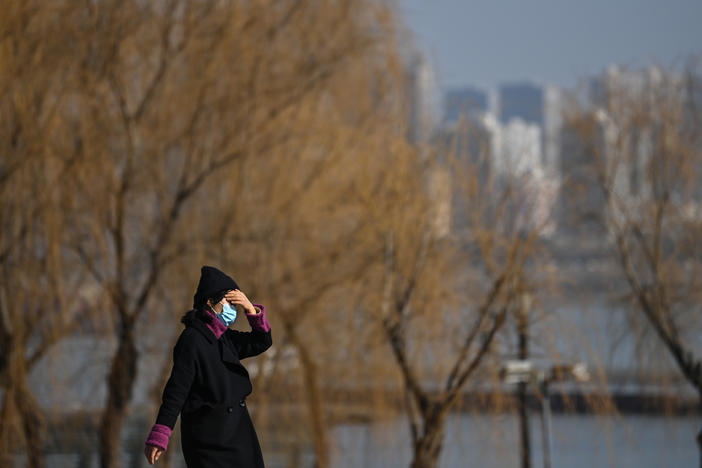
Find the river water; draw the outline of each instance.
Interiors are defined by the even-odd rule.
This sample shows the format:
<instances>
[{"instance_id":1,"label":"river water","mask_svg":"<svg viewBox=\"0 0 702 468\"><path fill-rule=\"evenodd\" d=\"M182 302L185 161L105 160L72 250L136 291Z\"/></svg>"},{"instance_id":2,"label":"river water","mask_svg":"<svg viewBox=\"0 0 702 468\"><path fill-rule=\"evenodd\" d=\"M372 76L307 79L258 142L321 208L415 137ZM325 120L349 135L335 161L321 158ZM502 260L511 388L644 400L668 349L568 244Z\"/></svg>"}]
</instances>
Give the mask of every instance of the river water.
<instances>
[{"instance_id":1,"label":"river water","mask_svg":"<svg viewBox=\"0 0 702 468\"><path fill-rule=\"evenodd\" d=\"M702 422L696 417L666 417L658 415L606 415L554 414L552 424L552 468L589 468L593 467L640 468L673 468L698 466L698 454L694 437ZM456 414L449 418L445 443L440 460L440 468L454 468L473 467L486 468L519 467L517 420L514 415L502 415ZM332 468L405 468L409 466L411 453L407 423L403 418L387 422L369 424L348 424L332 428ZM301 447L291 465L289 453L276 453L275 443L267 439L265 434L260 434L267 468L312 467L315 462L311 446ZM98 468L98 458L96 453L80 456L67 450L62 453L48 453L48 468ZM142 453L143 427L136 431L134 444L125 444L122 460L124 468L148 467ZM539 468L543 466L541 430L540 420L535 417L530 422L532 438L532 467ZM173 468L185 468L178 442L172 440ZM18 467L26 465L19 459Z\"/></svg>"},{"instance_id":2,"label":"river water","mask_svg":"<svg viewBox=\"0 0 702 468\"><path fill-rule=\"evenodd\" d=\"M699 466L695 435L702 425L702 419L695 417L667 417L660 415L592 415L553 414L552 468L609 467L657 468ZM562 305L551 318L559 332L553 349L540 349L545 356L566 356L569 362L580 361L603 367L608 374L631 370L634 362L641 373L675 369L667 352L653 347L645 360L640 357L632 340L618 340L606 334L626 327L621 313L598 304L566 308ZM33 368L29 381L42 407L60 408L66 411L97 411L103 407L106 396L104 381L115 345L87 336L64 340ZM519 467L517 422L513 414L496 414L456 413L449 418L445 442L440 461L440 467ZM371 424L347 424L331 429L332 467L337 468L376 467L388 468L409 466L411 455L409 429L405 418ZM132 403L134 407L149 407L148 395L164 359L171 352L168 340L139 344L142 355ZM292 464L289 453L282 451L280 443L259 432L267 468L312 467L314 462L313 449L307 445L299 446ZM98 466L97 453L77 454L77 443L55 442L47 453L48 468L92 468ZM145 435L153 421L143 420L127 428L121 456L124 468L148 467L141 452ZM533 467L543 466L540 420L535 415L531 423ZM640 383L633 387L625 382L620 385L611 379L608 390L637 395L643 390ZM174 468L185 468L179 446L172 443ZM82 450L95 451L96 434L83 436ZM679 395L691 389L683 383L681 388L668 389L668 394Z\"/></svg>"},{"instance_id":3,"label":"river water","mask_svg":"<svg viewBox=\"0 0 702 468\"><path fill-rule=\"evenodd\" d=\"M698 417L676 417L629 415L608 416L555 414L552 421L552 468L588 468L595 467L640 468L689 467L698 466L698 455L695 436L702 422ZM457 467L519 467L517 420L514 415L489 415L461 414L449 418L445 445L439 462L442 468ZM373 425L347 425L334 429L335 450L333 466L339 468L366 467L391 468L408 467L411 459L409 431L405 420ZM534 417L530 422L532 441L533 467L543 467L541 428L540 420Z\"/></svg>"}]
</instances>

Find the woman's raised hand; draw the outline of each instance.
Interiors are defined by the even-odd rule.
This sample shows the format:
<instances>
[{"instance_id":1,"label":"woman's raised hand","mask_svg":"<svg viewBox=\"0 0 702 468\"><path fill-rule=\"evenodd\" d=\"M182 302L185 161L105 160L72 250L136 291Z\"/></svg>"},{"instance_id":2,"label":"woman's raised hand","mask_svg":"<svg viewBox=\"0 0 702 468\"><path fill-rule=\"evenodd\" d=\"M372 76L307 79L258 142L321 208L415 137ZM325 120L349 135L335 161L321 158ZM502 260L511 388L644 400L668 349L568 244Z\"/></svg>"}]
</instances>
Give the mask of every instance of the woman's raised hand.
<instances>
[{"instance_id":1,"label":"woman's raised hand","mask_svg":"<svg viewBox=\"0 0 702 468\"><path fill-rule=\"evenodd\" d=\"M254 314L257 312L253 305L243 292L237 289L230 291L226 293L225 298L230 303L243 307L246 312L250 314Z\"/></svg>"},{"instance_id":2,"label":"woman's raised hand","mask_svg":"<svg viewBox=\"0 0 702 468\"><path fill-rule=\"evenodd\" d=\"M153 465L158 459L163 452L161 448L150 445L146 445L144 452L148 462Z\"/></svg>"}]
</instances>

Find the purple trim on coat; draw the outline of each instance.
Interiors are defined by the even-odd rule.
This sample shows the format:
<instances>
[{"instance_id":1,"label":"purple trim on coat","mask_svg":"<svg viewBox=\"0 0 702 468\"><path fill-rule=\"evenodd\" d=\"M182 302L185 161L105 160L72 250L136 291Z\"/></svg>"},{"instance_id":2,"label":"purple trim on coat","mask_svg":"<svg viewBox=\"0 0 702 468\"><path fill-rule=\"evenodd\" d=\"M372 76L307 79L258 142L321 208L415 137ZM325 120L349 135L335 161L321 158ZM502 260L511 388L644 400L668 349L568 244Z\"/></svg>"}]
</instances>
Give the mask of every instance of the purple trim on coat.
<instances>
[{"instance_id":1,"label":"purple trim on coat","mask_svg":"<svg viewBox=\"0 0 702 468\"><path fill-rule=\"evenodd\" d=\"M217 338L218 340L221 336L228 328L227 326L223 324L209 308L205 308L206 312L213 318L212 323L206 323L207 326Z\"/></svg>"},{"instance_id":2,"label":"purple trim on coat","mask_svg":"<svg viewBox=\"0 0 702 468\"><path fill-rule=\"evenodd\" d=\"M247 313L245 314L252 329L267 332L271 329L269 322L267 320L265 313L265 306L258 304L252 304L256 308L260 308L260 313L252 314Z\"/></svg>"},{"instance_id":3,"label":"purple trim on coat","mask_svg":"<svg viewBox=\"0 0 702 468\"><path fill-rule=\"evenodd\" d=\"M172 431L168 426L160 424L155 424L152 428L146 440L146 445L151 445L160 448L165 451L167 448L170 436Z\"/></svg>"}]
</instances>

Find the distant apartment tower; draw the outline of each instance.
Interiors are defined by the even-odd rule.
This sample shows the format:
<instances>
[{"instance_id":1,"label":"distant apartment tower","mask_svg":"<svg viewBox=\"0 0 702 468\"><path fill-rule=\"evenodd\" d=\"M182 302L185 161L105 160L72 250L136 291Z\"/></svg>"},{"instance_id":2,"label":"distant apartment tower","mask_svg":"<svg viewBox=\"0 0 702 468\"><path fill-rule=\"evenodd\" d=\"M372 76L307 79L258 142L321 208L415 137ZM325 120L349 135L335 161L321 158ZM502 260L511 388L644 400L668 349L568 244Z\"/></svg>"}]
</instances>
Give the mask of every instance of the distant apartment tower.
<instances>
[{"instance_id":1,"label":"distant apartment tower","mask_svg":"<svg viewBox=\"0 0 702 468\"><path fill-rule=\"evenodd\" d=\"M527 123L533 123L543 128L544 122L544 91L542 87L529 83L514 83L499 86L498 96L499 96L498 113L499 122L506 123L514 119L520 119Z\"/></svg>"},{"instance_id":2,"label":"distant apartment tower","mask_svg":"<svg viewBox=\"0 0 702 468\"><path fill-rule=\"evenodd\" d=\"M559 180L558 165L558 143L561 124L560 107L560 91L554 87L542 87L527 83L516 83L485 91L471 87L455 89L446 93L443 122L445 129L454 126L462 114L474 130L472 138L476 138L476 146L487 141L489 145L489 164L492 175L517 176L528 175L531 179L528 190L532 208L524 216L533 216L532 223L541 224L549 217L556 184ZM554 231L555 223L545 222L542 234L547 235ZM457 219L456 226L462 225L461 221ZM469 143L465 148L471 148Z\"/></svg>"},{"instance_id":3,"label":"distant apartment tower","mask_svg":"<svg viewBox=\"0 0 702 468\"><path fill-rule=\"evenodd\" d=\"M529 125L537 125L541 130L539 153L541 158L540 163L546 171L557 173L558 166L557 161L559 136L562 125L562 93L559 87L551 85L542 86L530 83L514 83L500 86L498 93L497 112L501 123L505 125L512 121L520 120Z\"/></svg>"},{"instance_id":4,"label":"distant apartment tower","mask_svg":"<svg viewBox=\"0 0 702 468\"><path fill-rule=\"evenodd\" d=\"M455 122L461 113L472 116L486 116L487 126L501 129L495 139L495 157L500 158L500 152L506 160L502 165L514 164L515 158L520 165L528 164L557 177L559 167L558 163L559 137L562 125L562 91L556 86L542 86L529 83L514 83L502 85L495 89L485 91L474 87L464 87L451 90L446 93L443 120L445 125ZM538 161L525 162L519 153L524 153L530 157L537 153ZM509 155L503 152L509 150L509 143L502 144L505 138L517 145ZM525 148L525 140L531 140L530 147ZM535 133L539 133L538 138L534 138ZM506 131L509 135L503 136Z\"/></svg>"},{"instance_id":5,"label":"distant apartment tower","mask_svg":"<svg viewBox=\"0 0 702 468\"><path fill-rule=\"evenodd\" d=\"M449 202L444 206L443 219L446 223L444 227L454 236L460 236L467 231L475 220L476 213L472 212L470 196L480 196L480 189L476 186L489 180L491 176L492 167L491 144L492 134L485 125L482 117L469 112L462 121L462 125L458 127L458 121L445 122L436 134L433 143L444 160L450 154L452 158L451 164L441 164L438 173L434 178L435 184L443 183L444 190L441 195Z\"/></svg>"},{"instance_id":6,"label":"distant apartment tower","mask_svg":"<svg viewBox=\"0 0 702 468\"><path fill-rule=\"evenodd\" d=\"M598 184L598 170L602 167L608 167L608 176L612 183L608 190L609 194L617 197L617 203L612 205L611 216L626 216L628 210L634 209L651 196L650 165L654 152L666 147L658 139L660 135L657 120L661 122L667 118L663 113L658 119L655 112L675 109L690 122L682 121L680 125L696 125L693 114L687 113L685 109L695 107L695 94L688 91L680 76L652 67L641 70L624 70L611 65L603 74L590 80L588 95L584 97L597 120L597 128L589 133L587 142L571 129L565 129L561 136L561 168L569 183L563 186L561 199L562 229L572 232L586 230L606 230L607 200ZM702 200L702 184L696 184L695 200ZM641 119L641 109L647 109L650 118ZM695 212L702 211L694 207Z\"/></svg>"},{"instance_id":7,"label":"distant apartment tower","mask_svg":"<svg viewBox=\"0 0 702 468\"><path fill-rule=\"evenodd\" d=\"M489 97L487 92L481 90L473 87L464 87L447 91L444 98L444 112L443 119L445 123L453 123L457 121L461 115L474 117L479 116L488 112Z\"/></svg>"},{"instance_id":8,"label":"distant apartment tower","mask_svg":"<svg viewBox=\"0 0 702 468\"><path fill-rule=\"evenodd\" d=\"M428 153L428 145L435 138L439 125L441 106L441 96L439 92L435 71L429 60L418 50L411 49L406 51L407 105L407 139L416 146L420 158L425 158ZM451 200L451 181L447 169L433 164L432 170L427 176L425 182L432 201L432 227L436 236L441 237L450 234Z\"/></svg>"},{"instance_id":9,"label":"distant apartment tower","mask_svg":"<svg viewBox=\"0 0 702 468\"><path fill-rule=\"evenodd\" d=\"M418 50L410 53L407 66L408 94L407 98L408 108L408 139L414 143L423 143L428 142L437 128L440 116L441 99L434 69L426 58Z\"/></svg>"}]
</instances>

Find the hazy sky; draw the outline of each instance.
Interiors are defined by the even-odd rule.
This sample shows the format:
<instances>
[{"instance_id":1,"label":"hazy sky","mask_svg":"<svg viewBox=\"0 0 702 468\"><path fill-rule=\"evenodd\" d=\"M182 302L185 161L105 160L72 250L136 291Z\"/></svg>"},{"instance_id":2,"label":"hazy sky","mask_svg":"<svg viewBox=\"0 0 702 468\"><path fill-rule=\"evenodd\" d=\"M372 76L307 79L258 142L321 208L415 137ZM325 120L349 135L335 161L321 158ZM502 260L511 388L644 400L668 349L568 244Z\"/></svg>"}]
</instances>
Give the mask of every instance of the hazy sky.
<instances>
[{"instance_id":1,"label":"hazy sky","mask_svg":"<svg viewBox=\"0 0 702 468\"><path fill-rule=\"evenodd\" d=\"M578 78L600 73L610 63L633 66L657 62L664 65L681 64L692 53L702 58L702 0L398 0L405 20L414 32L418 43L437 69L439 84L443 87L467 85L490 86L505 82L524 80L570 86L575 84Z\"/></svg>"}]
</instances>

